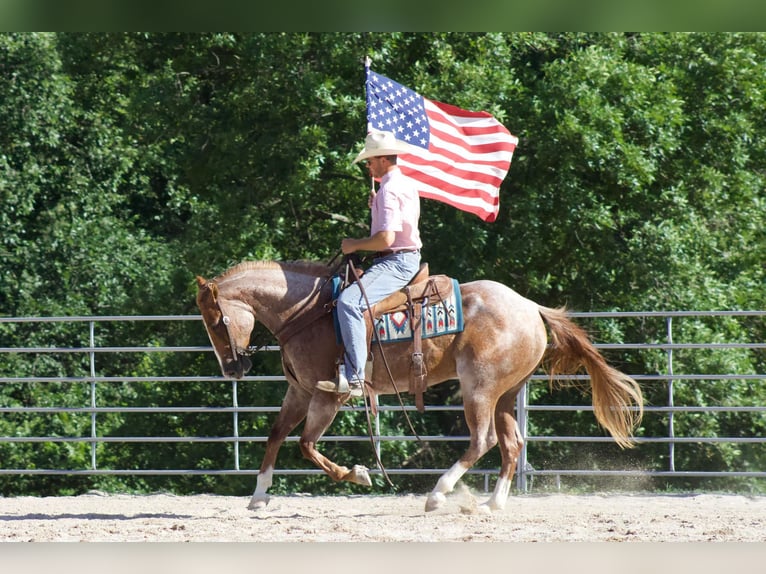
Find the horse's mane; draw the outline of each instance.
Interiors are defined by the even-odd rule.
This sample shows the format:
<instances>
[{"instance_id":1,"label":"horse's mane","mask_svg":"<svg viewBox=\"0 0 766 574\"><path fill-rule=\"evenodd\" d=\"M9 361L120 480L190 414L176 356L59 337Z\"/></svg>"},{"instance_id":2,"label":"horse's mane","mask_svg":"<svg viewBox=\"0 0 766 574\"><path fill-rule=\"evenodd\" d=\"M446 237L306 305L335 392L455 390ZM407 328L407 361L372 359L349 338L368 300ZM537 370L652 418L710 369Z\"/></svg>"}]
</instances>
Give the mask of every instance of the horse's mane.
<instances>
[{"instance_id":1,"label":"horse's mane","mask_svg":"<svg viewBox=\"0 0 766 574\"><path fill-rule=\"evenodd\" d=\"M315 277L328 277L331 272L331 268L325 264L320 262L304 260L292 261L278 261L262 260L260 261L245 261L233 266L213 280L217 282L222 281L237 274L252 270L266 269L267 270L280 268L292 272Z\"/></svg>"}]
</instances>

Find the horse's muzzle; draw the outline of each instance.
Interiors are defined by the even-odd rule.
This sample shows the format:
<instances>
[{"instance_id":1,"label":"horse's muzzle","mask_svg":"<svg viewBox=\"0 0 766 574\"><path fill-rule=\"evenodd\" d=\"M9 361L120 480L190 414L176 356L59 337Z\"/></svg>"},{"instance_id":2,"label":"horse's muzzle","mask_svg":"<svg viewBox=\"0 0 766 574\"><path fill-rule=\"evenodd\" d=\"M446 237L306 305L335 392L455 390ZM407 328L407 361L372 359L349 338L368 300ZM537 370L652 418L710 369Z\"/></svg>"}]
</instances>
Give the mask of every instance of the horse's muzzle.
<instances>
[{"instance_id":1,"label":"horse's muzzle","mask_svg":"<svg viewBox=\"0 0 766 574\"><path fill-rule=\"evenodd\" d=\"M241 379L252 367L252 362L248 357L242 356L237 360L228 362L224 368L223 373L225 377L235 379Z\"/></svg>"}]
</instances>

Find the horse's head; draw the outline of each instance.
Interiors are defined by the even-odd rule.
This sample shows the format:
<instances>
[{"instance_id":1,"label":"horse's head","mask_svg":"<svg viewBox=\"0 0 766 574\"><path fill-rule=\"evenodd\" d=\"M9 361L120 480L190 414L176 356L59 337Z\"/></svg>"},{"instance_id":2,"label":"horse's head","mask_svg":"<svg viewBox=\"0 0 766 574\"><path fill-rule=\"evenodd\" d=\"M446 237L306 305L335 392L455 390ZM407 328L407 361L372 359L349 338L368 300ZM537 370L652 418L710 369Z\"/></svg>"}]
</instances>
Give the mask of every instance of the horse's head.
<instances>
[{"instance_id":1,"label":"horse's head","mask_svg":"<svg viewBox=\"0 0 766 574\"><path fill-rule=\"evenodd\" d=\"M201 312L203 321L210 340L212 344L223 375L228 378L240 379L248 372L252 365L251 361L245 354L255 322L255 318L252 309L241 301L234 299L227 299L221 296L217 284L213 281L209 282L198 276L197 281L198 285L197 304Z\"/></svg>"}]
</instances>

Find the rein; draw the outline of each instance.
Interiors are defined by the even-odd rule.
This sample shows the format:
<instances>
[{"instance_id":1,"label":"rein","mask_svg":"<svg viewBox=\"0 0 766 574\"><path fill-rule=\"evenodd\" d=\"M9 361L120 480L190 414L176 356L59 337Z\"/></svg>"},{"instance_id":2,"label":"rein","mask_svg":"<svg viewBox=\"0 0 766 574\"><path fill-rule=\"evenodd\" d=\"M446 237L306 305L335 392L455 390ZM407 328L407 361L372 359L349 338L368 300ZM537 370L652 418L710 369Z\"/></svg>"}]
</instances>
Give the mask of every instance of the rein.
<instances>
[{"instance_id":1,"label":"rein","mask_svg":"<svg viewBox=\"0 0 766 574\"><path fill-rule=\"evenodd\" d=\"M318 307L316 305L324 288L340 268L344 262L342 259L330 272L328 276L293 315L284 321L282 328L274 334L281 347L293 336L304 329L307 326L320 319L332 311L332 302ZM329 268L338 256L337 254L328 265Z\"/></svg>"},{"instance_id":2,"label":"rein","mask_svg":"<svg viewBox=\"0 0 766 574\"><path fill-rule=\"evenodd\" d=\"M418 440L422 442L407 412L399 390L397 386L384 352L382 343L373 325L372 335L377 343L385 367L403 413L410 429L413 434ZM394 486L386 471L375 445L370 412L370 405L368 402L368 393L364 393L364 398L365 412L367 421L368 433L374 454L379 467L384 477L390 486ZM361 280L361 276L358 271L351 258L347 258L347 268L351 273L357 282L366 304L372 319L372 308Z\"/></svg>"},{"instance_id":3,"label":"rein","mask_svg":"<svg viewBox=\"0 0 766 574\"><path fill-rule=\"evenodd\" d=\"M256 353L266 349L269 347L268 342L263 344L252 344L245 348L241 348L237 347L236 350L237 355L245 357L250 357Z\"/></svg>"},{"instance_id":4,"label":"rein","mask_svg":"<svg viewBox=\"0 0 766 574\"><path fill-rule=\"evenodd\" d=\"M330 272L328 276L292 315L283 322L282 328L272 334L282 347L286 342L309 325L320 319L332 311L332 303L320 306L316 305L321 295L322 290L345 262L341 260ZM253 344L243 349L231 345L239 356L250 356L268 347L268 344ZM340 252L330 261L329 268L336 259ZM223 322L228 325L226 315Z\"/></svg>"}]
</instances>

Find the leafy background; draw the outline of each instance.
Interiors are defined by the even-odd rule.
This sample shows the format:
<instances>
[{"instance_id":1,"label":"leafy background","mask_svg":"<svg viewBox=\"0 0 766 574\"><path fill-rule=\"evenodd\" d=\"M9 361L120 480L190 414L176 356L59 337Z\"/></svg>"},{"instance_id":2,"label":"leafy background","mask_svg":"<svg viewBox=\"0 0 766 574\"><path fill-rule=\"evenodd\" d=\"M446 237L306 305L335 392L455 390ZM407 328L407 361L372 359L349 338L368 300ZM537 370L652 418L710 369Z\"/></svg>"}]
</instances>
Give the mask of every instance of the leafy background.
<instances>
[{"instance_id":1,"label":"leafy background","mask_svg":"<svg viewBox=\"0 0 766 574\"><path fill-rule=\"evenodd\" d=\"M491 112L521 139L503 188L499 218L490 224L441 204L424 200L421 228L430 269L466 280L490 277L541 303L584 311L764 309L766 252L765 155L766 34L754 33L69 33L0 33L0 315L11 316L194 314L194 274L213 276L244 259L331 259L343 237L367 228L365 174L351 163L365 132L363 56L370 55L374 69L436 100ZM244 493L253 480L240 477L56 477L0 478L2 494L75 492L94 487ZM115 468L213 468L230 464L231 453L218 444L100 445L99 460ZM98 387L100 405L215 405L229 402L227 384L125 384ZM106 415L98 427L111 436L154 434L212 436L229 434L230 418L197 415L147 417L130 413ZM214 357L117 356L100 374L118 376L216 374ZM5 468L42 468L89 463L89 444L0 444ZM674 391L677 404L764 404L766 390L749 380L718 382L678 382ZM0 400L4 406L81 406L91 399L82 383L0 384ZM694 444L678 450L677 469L764 468L764 454L755 448ZM763 352L734 350L684 353L675 358L676 373L764 373ZM99 329L99 345L139 340L154 344L207 343L200 325L134 324ZM764 325L757 321L687 319L678 323L676 338L685 342L764 341ZM0 418L0 435L78 436L89 432L90 417L7 414ZM79 325L26 326L0 325L0 345L85 345L88 333ZM89 367L80 357L46 355L33 360L3 353L0 368L6 376L83 376ZM763 435L763 416L678 416L675 430L712 436ZM649 321L595 322L587 327L603 341L663 341L664 325ZM385 445L388 465L450 465L461 448ZM603 464L617 453L615 446L581 447L547 445L543 456L554 465L574 461ZM626 372L662 373L663 357L644 353L608 357ZM271 383L243 385L239 404L277 404L284 390ZM597 433L590 413L574 419L539 419L539 429ZM664 449L641 448L630 454L639 468L662 468ZM462 429L460 417L444 415L422 419L423 428L436 433ZM278 480L275 488L341 489L323 478ZM578 391L551 392L535 386L536 400L580 404ZM269 417L244 417L240 434L265 434ZM279 459L282 468L306 467L296 449L287 444ZM330 443L327 454L356 460L370 457L368 444L339 454ZM434 392L433 401L457 403L457 387L448 383ZM363 428L363 421L350 414L339 417L333 432ZM667 388L650 384L644 390L652 404L666 404ZM256 362L255 373L278 373L278 360L265 356ZM662 417L648 418L642 433L664 434ZM260 446L251 444L241 465L257 468ZM400 482L402 490L426 488L414 477ZM688 478L682 487L709 487L705 481ZM724 487L763 488L740 480ZM391 428L404 423L391 414Z\"/></svg>"}]
</instances>

